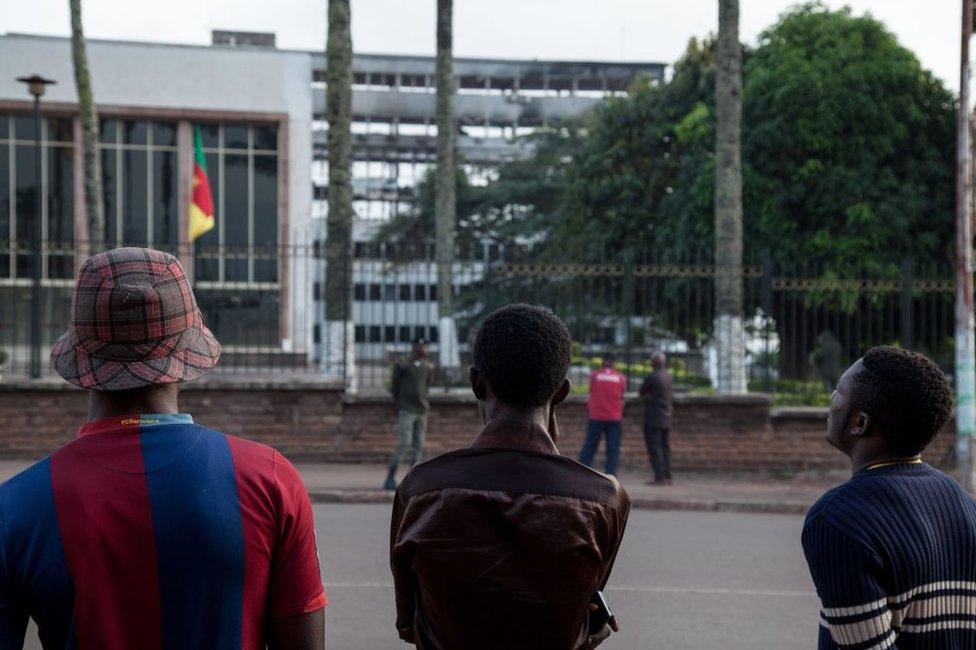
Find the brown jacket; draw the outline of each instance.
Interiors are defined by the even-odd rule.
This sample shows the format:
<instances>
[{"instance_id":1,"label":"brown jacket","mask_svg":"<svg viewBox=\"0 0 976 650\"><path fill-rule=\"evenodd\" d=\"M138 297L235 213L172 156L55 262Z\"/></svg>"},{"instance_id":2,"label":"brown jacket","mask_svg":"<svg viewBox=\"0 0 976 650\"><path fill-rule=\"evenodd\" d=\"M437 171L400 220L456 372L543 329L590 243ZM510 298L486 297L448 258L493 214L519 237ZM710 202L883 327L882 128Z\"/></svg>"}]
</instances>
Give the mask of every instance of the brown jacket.
<instances>
[{"instance_id":1,"label":"brown jacket","mask_svg":"<svg viewBox=\"0 0 976 650\"><path fill-rule=\"evenodd\" d=\"M395 497L391 529L391 563L396 591L397 627L401 637L424 650L532 649L575 650L585 644L588 604L593 593L605 587L624 532L630 506L629 497L613 477L603 475L559 454L549 434L540 427L510 420L494 420L487 425L471 448L447 453L415 467L402 482Z\"/></svg>"}]
</instances>

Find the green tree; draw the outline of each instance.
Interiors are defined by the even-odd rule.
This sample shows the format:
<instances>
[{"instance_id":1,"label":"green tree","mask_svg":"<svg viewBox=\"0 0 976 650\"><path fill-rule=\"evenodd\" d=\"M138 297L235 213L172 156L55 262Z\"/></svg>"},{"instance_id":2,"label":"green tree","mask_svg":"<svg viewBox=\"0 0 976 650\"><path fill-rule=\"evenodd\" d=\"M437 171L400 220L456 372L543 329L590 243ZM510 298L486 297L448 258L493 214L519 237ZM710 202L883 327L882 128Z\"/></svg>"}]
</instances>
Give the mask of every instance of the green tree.
<instances>
[{"instance_id":1,"label":"green tree","mask_svg":"<svg viewBox=\"0 0 976 650\"><path fill-rule=\"evenodd\" d=\"M712 204L714 193L714 40L691 40L682 58L675 63L672 82L660 88L641 78L632 85L628 97L608 99L585 120L586 137L579 143L566 170L561 217L550 230L549 248L582 261L604 261L608 252L628 248L640 251L643 258L672 262L678 259L697 259L706 254L702 243L711 238L713 229Z\"/></svg>"},{"instance_id":2,"label":"green tree","mask_svg":"<svg viewBox=\"0 0 976 650\"><path fill-rule=\"evenodd\" d=\"M351 389L355 387L352 323L351 319L352 277L352 226L353 218L351 172L352 149L351 138L352 67L351 21L349 0L328 0L328 30L326 54L326 119L329 125L328 138L329 179L327 198L328 208L325 253L325 317L326 323L324 361L326 375L343 379Z\"/></svg>"},{"instance_id":3,"label":"green tree","mask_svg":"<svg viewBox=\"0 0 976 650\"><path fill-rule=\"evenodd\" d=\"M902 259L950 260L952 240L954 101L950 92L873 17L852 17L850 10L832 11L815 2L788 11L761 36L758 48L744 54L742 143L743 149L744 243L747 260L769 247L776 263L819 266L824 274L843 273L845 265L868 265L870 271L895 276ZM712 237L715 175L713 148L715 135L714 41L692 41L676 65L672 81L662 88L638 87L628 97L606 101L590 118L588 135L566 172L565 227L554 230L552 243L594 259L592 241L604 241L617 250L627 241L661 255L696 252L696 242Z\"/></svg>"},{"instance_id":4,"label":"green tree","mask_svg":"<svg viewBox=\"0 0 976 650\"><path fill-rule=\"evenodd\" d=\"M461 167L455 168L455 235L457 248L465 258L479 257L484 243L505 246L514 260L532 248L531 243L540 244L548 241L552 232L562 226L562 196L565 185L565 173L572 155L579 149L585 133L579 124L568 122L559 127L542 130L522 138L521 143L528 155L505 162L498 167L492 181L485 186L473 186ZM388 254L391 259L402 261L423 257L425 248L432 244L431 233L435 232L435 172L430 169L415 189L414 198L409 207L379 228L375 237L375 242L391 244ZM541 244L531 251L533 255L541 254Z\"/></svg>"},{"instance_id":5,"label":"green tree","mask_svg":"<svg viewBox=\"0 0 976 650\"><path fill-rule=\"evenodd\" d=\"M815 2L789 12L760 36L760 45L745 67L744 156L749 168L745 185L747 240L755 248L771 248L777 260L821 263L829 271L843 276L847 268L863 268L871 274L896 277L902 259L951 260L953 235L954 97L881 23L870 17L853 17L849 9L830 11Z\"/></svg>"},{"instance_id":6,"label":"green tree","mask_svg":"<svg viewBox=\"0 0 976 650\"><path fill-rule=\"evenodd\" d=\"M81 15L81 0L69 0L72 36L72 58L82 127L84 200L87 216L88 238L88 253L93 254L103 250L105 226L101 167L98 143L99 123L98 112L93 96Z\"/></svg>"}]
</instances>

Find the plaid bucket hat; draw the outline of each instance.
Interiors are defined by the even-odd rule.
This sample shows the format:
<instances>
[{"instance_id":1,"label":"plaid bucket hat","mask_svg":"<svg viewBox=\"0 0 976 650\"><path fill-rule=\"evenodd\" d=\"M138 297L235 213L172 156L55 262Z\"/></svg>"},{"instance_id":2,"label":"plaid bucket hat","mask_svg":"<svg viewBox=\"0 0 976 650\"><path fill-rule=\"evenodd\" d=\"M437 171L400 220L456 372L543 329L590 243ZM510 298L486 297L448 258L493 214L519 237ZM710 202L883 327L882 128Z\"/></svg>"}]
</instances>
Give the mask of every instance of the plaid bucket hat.
<instances>
[{"instance_id":1,"label":"plaid bucket hat","mask_svg":"<svg viewBox=\"0 0 976 650\"><path fill-rule=\"evenodd\" d=\"M52 366L59 375L70 383L89 389L104 391L121 391L159 384L192 381L218 363L220 346L211 331L206 327L180 262L171 254L149 249L128 247L97 254L86 261L79 273L72 300L71 319L68 330L57 342L51 352Z\"/></svg>"}]
</instances>

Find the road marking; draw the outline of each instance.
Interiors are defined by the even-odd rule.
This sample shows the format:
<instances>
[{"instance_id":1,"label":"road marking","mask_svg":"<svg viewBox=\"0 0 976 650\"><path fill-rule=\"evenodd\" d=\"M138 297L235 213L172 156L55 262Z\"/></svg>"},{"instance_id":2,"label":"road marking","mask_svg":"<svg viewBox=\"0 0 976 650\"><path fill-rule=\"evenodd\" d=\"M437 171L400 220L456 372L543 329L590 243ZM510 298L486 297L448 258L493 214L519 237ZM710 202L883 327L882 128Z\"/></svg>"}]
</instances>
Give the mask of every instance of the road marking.
<instances>
[{"instance_id":1,"label":"road marking","mask_svg":"<svg viewBox=\"0 0 976 650\"><path fill-rule=\"evenodd\" d=\"M707 587L695 588L659 586L609 586L607 592L669 593L703 595L723 595L767 597L783 597L816 598L816 593L812 591L744 589L712 588ZM360 589L377 588L392 589L394 586L392 582L326 582L326 588L345 588Z\"/></svg>"}]
</instances>

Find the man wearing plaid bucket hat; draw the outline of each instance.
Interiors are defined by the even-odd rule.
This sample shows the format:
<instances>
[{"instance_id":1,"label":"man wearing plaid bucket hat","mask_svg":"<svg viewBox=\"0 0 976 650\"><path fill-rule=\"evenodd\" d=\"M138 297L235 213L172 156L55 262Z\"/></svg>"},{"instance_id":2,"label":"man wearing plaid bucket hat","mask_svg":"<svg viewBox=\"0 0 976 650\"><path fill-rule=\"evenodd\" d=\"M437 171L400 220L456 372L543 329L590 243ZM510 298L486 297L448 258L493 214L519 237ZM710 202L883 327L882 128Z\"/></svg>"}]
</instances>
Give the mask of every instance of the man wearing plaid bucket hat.
<instances>
[{"instance_id":1,"label":"man wearing plaid bucket hat","mask_svg":"<svg viewBox=\"0 0 976 650\"><path fill-rule=\"evenodd\" d=\"M121 248L93 256L81 268L74 293L69 329L52 349L52 367L67 381L90 391L90 415L74 440L0 487L0 647L22 647L28 617L34 619L44 648L266 648L322 648L326 598L318 566L311 506L299 474L287 460L270 448L204 428L178 409L178 385L198 378L217 363L221 348L203 320L179 260L168 254L143 248Z\"/></svg>"}]
</instances>

